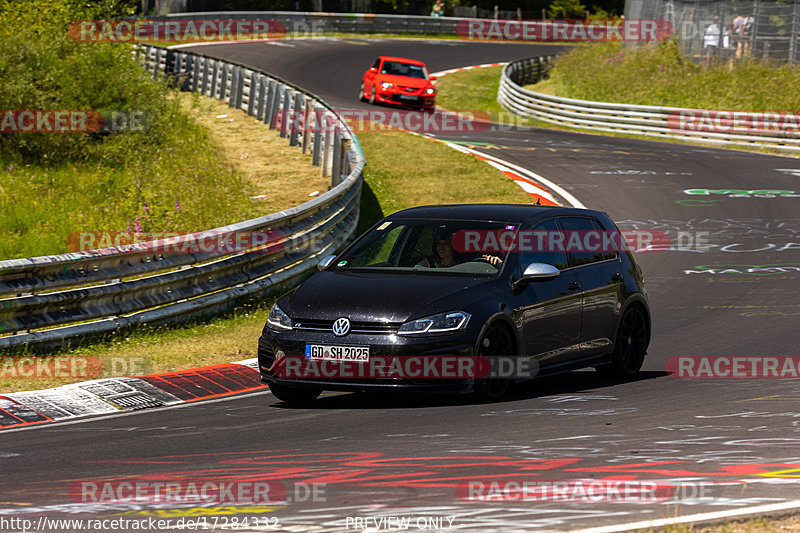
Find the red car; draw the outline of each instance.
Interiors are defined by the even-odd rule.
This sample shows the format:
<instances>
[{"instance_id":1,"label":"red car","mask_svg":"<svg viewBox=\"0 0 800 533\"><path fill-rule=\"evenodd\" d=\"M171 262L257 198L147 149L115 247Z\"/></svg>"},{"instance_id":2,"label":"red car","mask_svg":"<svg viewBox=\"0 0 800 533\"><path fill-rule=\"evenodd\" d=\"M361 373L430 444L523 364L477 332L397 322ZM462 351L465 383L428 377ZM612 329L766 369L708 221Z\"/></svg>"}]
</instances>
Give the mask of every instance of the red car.
<instances>
[{"instance_id":1,"label":"red car","mask_svg":"<svg viewBox=\"0 0 800 533\"><path fill-rule=\"evenodd\" d=\"M436 90L431 82L437 78L429 76L425 63L412 59L386 56L382 56L377 58L373 64L365 73L363 77L360 94L361 100L373 103L384 103L430 109L435 108Z\"/></svg>"}]
</instances>

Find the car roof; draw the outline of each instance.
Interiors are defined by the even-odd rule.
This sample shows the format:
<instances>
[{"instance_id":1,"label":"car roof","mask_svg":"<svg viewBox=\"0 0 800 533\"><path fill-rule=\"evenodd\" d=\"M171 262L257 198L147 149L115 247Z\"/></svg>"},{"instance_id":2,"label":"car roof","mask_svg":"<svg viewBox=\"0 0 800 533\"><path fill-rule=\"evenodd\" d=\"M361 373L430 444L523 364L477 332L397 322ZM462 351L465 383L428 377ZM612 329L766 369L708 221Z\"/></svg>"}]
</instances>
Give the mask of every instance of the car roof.
<instances>
[{"instance_id":1,"label":"car roof","mask_svg":"<svg viewBox=\"0 0 800 533\"><path fill-rule=\"evenodd\" d=\"M553 215L563 216L572 215L587 215L597 217L607 216L606 214L598 211L566 207L543 206L526 204L452 204L450 205L432 205L415 207L399 211L387 217L387 219L404 219L402 218L449 220L478 220L521 223L546 218Z\"/></svg>"},{"instance_id":2,"label":"car roof","mask_svg":"<svg viewBox=\"0 0 800 533\"><path fill-rule=\"evenodd\" d=\"M411 64L421 65L424 66L424 62L418 60L407 58L391 56L379 56L379 58L384 60L393 61L405 62Z\"/></svg>"}]
</instances>

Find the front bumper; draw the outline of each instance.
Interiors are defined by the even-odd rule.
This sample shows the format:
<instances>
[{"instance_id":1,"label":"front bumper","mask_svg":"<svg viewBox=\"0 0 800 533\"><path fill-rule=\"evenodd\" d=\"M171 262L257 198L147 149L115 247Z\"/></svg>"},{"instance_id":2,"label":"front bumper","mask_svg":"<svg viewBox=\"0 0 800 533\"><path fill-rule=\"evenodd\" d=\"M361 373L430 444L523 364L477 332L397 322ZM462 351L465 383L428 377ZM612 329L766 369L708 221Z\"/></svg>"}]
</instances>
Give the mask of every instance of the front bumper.
<instances>
[{"instance_id":1,"label":"front bumper","mask_svg":"<svg viewBox=\"0 0 800 533\"><path fill-rule=\"evenodd\" d=\"M258 354L259 370L262 381L268 384L275 383L304 389L346 391L380 390L434 391L441 392L466 392L471 389L474 380L460 376L452 377L445 374L414 377L399 377L379 375L368 371L362 373L324 372L301 377L297 374L287 376L285 364L280 359L305 360L306 344L352 346L369 346L371 360L379 359L383 362L406 361L410 358L439 358L456 360L473 356L474 343L468 332L431 337L411 337L381 334L350 334L343 340L328 333L316 331L288 331L276 332L266 327L259 340ZM335 361L323 361L326 369L336 368L339 363Z\"/></svg>"},{"instance_id":2,"label":"front bumper","mask_svg":"<svg viewBox=\"0 0 800 533\"><path fill-rule=\"evenodd\" d=\"M377 92L377 100L382 103L387 103L396 105L429 108L434 108L435 106L436 95L432 95L428 96L424 95L416 95L404 93L384 92Z\"/></svg>"}]
</instances>

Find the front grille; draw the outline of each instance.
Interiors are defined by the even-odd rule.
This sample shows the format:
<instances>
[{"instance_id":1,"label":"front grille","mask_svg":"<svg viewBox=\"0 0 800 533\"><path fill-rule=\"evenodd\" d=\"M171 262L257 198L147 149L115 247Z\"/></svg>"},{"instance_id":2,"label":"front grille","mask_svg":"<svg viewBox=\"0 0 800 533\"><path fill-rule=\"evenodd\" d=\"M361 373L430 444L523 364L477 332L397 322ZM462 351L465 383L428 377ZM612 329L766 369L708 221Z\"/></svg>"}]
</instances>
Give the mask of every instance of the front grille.
<instances>
[{"instance_id":1,"label":"front grille","mask_svg":"<svg viewBox=\"0 0 800 533\"><path fill-rule=\"evenodd\" d=\"M355 321L351 322L350 333L387 335L396 333L400 325L395 323L373 322L359 322ZM333 321L327 320L303 320L297 321L293 324L293 329L303 331L321 331L332 332Z\"/></svg>"},{"instance_id":2,"label":"front grille","mask_svg":"<svg viewBox=\"0 0 800 533\"><path fill-rule=\"evenodd\" d=\"M402 90L405 92L409 93L413 93L419 91L419 89L412 87L402 86L398 86L398 89Z\"/></svg>"}]
</instances>

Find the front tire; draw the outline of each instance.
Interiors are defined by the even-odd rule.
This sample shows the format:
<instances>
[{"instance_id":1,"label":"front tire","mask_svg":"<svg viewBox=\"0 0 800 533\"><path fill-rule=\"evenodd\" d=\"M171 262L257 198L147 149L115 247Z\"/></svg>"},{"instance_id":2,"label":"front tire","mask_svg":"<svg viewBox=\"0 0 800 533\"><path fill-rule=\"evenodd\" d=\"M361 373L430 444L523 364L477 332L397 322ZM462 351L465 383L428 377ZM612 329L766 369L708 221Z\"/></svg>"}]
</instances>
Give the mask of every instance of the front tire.
<instances>
[{"instance_id":1,"label":"front tire","mask_svg":"<svg viewBox=\"0 0 800 533\"><path fill-rule=\"evenodd\" d=\"M497 357L512 357L514 350L514 342L508 328L494 324L488 328L480 342L479 355L490 359L493 372L496 368ZM510 390L512 382L510 378L491 377L476 379L473 388L473 394L480 400L486 402L496 402L503 398Z\"/></svg>"},{"instance_id":2,"label":"front tire","mask_svg":"<svg viewBox=\"0 0 800 533\"><path fill-rule=\"evenodd\" d=\"M369 103L373 105L376 103L376 91L374 86L373 86L370 98L369 99Z\"/></svg>"},{"instance_id":3,"label":"front tire","mask_svg":"<svg viewBox=\"0 0 800 533\"><path fill-rule=\"evenodd\" d=\"M360 89L359 98L361 102L366 102L367 100L368 99L364 96L365 94L365 88L363 82L362 83Z\"/></svg>"},{"instance_id":4,"label":"front tire","mask_svg":"<svg viewBox=\"0 0 800 533\"><path fill-rule=\"evenodd\" d=\"M626 310L621 319L611 363L597 368L598 372L605 377L621 379L629 379L636 376L639 372L644 360L649 342L649 328L645 313L639 306L633 306Z\"/></svg>"},{"instance_id":5,"label":"front tire","mask_svg":"<svg viewBox=\"0 0 800 533\"><path fill-rule=\"evenodd\" d=\"M307 404L312 402L321 395L322 390L315 390L295 388L279 384L273 384L269 384L269 388L273 395L278 399L289 404L298 405Z\"/></svg>"}]
</instances>

